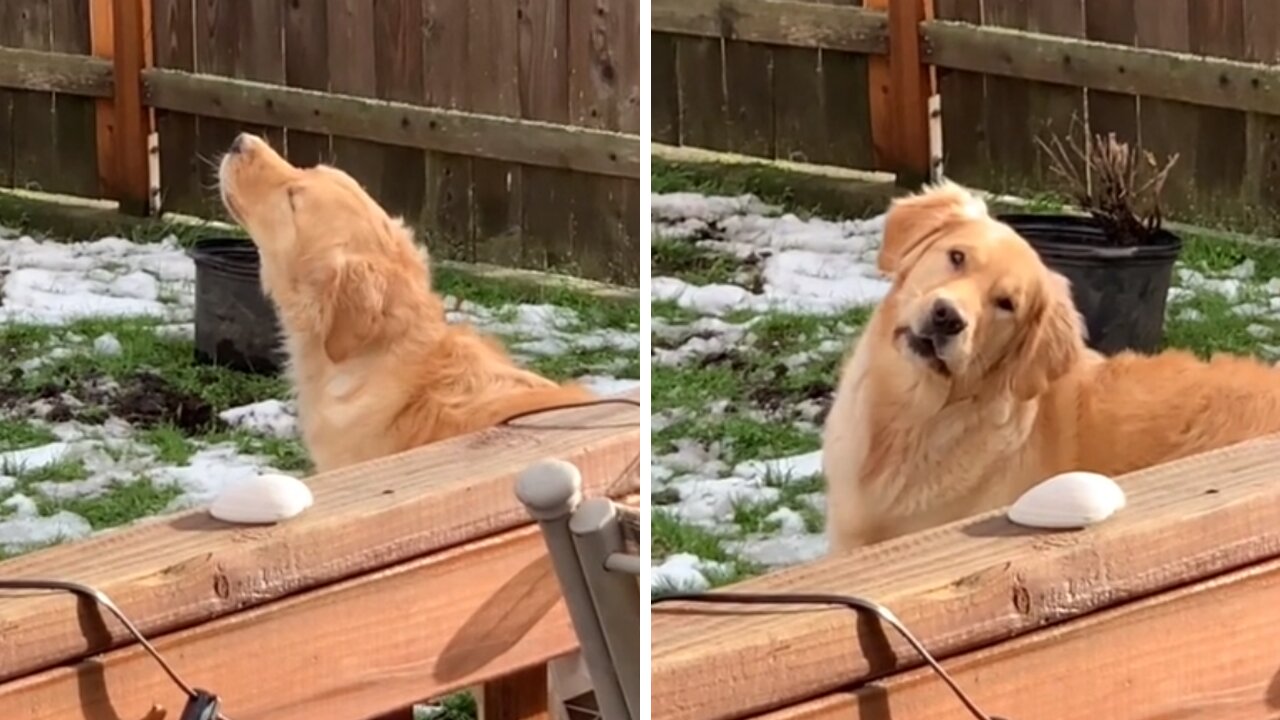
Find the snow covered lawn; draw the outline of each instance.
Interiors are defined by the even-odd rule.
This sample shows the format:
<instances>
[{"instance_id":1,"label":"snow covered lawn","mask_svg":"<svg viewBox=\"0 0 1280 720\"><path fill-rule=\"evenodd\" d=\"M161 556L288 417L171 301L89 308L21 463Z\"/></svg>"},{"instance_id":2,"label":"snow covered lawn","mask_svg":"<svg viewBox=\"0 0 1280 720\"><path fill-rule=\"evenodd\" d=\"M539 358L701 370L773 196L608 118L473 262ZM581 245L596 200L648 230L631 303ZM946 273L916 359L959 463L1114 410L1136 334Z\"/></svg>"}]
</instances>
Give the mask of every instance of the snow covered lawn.
<instances>
[{"instance_id":1,"label":"snow covered lawn","mask_svg":"<svg viewBox=\"0 0 1280 720\"><path fill-rule=\"evenodd\" d=\"M308 473L309 461L298 440L287 384L279 378L254 376L194 363L192 337L194 266L173 238L154 244L137 244L117 237L79 244L40 240L0 229L0 558L149 517L207 503L228 479L271 469L301 475ZM435 277L436 289L450 296L450 320L470 322L505 339L518 358L540 371L558 379L583 378L609 394L636 386L639 375L639 308L559 287L540 288L441 271Z\"/></svg>"},{"instance_id":2,"label":"snow covered lawn","mask_svg":"<svg viewBox=\"0 0 1280 720\"><path fill-rule=\"evenodd\" d=\"M774 568L808 561L824 554L824 482L820 474L820 430L831 399L839 363L888 286L873 267L884 218L842 221L799 217L751 196L724 197L672 192L653 195L653 465L652 470L654 587L708 587ZM1254 353L1274 360L1280 353L1280 250L1227 245L1189 236L1171 295L1166 335L1169 345L1190 348L1203 355L1219 351Z\"/></svg>"}]
</instances>

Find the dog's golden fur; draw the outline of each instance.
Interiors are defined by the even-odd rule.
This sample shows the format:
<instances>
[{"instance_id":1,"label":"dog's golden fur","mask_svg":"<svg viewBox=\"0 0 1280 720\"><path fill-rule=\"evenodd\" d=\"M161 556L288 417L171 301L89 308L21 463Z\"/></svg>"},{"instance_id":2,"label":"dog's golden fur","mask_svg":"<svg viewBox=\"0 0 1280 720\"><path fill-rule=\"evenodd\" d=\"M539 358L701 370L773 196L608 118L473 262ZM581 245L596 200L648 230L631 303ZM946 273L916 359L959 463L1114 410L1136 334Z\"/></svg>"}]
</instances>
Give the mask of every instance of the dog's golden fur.
<instances>
[{"instance_id":1,"label":"dog's golden fur","mask_svg":"<svg viewBox=\"0 0 1280 720\"><path fill-rule=\"evenodd\" d=\"M295 168L258 137L242 134L220 164L219 179L222 198L229 212L249 233L260 251L262 287L278 309L297 401L302 436L318 471L330 470L495 425L516 413L588 401L592 396L585 388L558 384L516 366L500 345L467 327L447 324L442 300L432 292L425 257L402 222L392 218L347 174L333 167Z\"/></svg>"},{"instance_id":2,"label":"dog's golden fur","mask_svg":"<svg viewBox=\"0 0 1280 720\"><path fill-rule=\"evenodd\" d=\"M1112 476L1280 431L1280 371L1249 358L1218 356L1205 363L1187 352L1171 351L1152 356L1124 353L1107 359L1085 347L1083 324L1072 302L1067 281L1044 266L1033 249L1009 227L990 218L982 201L957 185L944 184L892 204L878 266L892 278L892 288L844 365L824 435L824 470L828 483L828 531L833 552L888 539L1007 505L1035 483L1063 471L1088 470ZM939 301L951 306L959 332L937 342L921 337L935 331Z\"/></svg>"}]
</instances>

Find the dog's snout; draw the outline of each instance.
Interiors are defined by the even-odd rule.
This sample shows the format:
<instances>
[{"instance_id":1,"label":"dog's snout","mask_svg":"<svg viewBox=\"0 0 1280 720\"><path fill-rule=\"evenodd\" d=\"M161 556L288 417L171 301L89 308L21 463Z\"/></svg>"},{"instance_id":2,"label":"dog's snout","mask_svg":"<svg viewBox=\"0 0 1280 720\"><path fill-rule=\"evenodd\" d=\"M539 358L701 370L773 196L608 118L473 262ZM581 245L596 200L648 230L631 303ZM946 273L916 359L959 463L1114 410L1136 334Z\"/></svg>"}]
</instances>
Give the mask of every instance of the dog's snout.
<instances>
[{"instance_id":1,"label":"dog's snout","mask_svg":"<svg viewBox=\"0 0 1280 720\"><path fill-rule=\"evenodd\" d=\"M959 334L966 328L967 323L957 310L951 303L944 300L936 300L933 305L930 314L929 328L935 336L954 336Z\"/></svg>"},{"instance_id":2,"label":"dog's snout","mask_svg":"<svg viewBox=\"0 0 1280 720\"><path fill-rule=\"evenodd\" d=\"M247 136L243 133L239 133L230 145L229 152L232 154L241 154L247 145Z\"/></svg>"}]
</instances>

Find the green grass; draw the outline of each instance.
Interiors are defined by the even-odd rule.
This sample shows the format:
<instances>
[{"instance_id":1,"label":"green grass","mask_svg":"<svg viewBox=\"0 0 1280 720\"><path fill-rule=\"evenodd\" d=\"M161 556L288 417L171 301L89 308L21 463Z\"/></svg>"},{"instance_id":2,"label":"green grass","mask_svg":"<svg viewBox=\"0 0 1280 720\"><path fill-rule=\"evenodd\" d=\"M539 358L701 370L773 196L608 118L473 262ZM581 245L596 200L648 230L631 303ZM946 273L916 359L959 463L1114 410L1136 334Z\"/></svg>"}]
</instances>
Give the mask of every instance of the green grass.
<instances>
[{"instance_id":1,"label":"green grass","mask_svg":"<svg viewBox=\"0 0 1280 720\"><path fill-rule=\"evenodd\" d=\"M459 692L444 698L433 704L438 705L436 709L429 711L415 709L414 720L474 720L478 715L478 708L476 700L473 694L469 692Z\"/></svg>"},{"instance_id":2,"label":"green grass","mask_svg":"<svg viewBox=\"0 0 1280 720\"><path fill-rule=\"evenodd\" d=\"M734 283L742 273L742 262L732 256L700 249L690 242L679 240L669 240L656 237L652 241L651 262L653 276L675 276L697 285L726 284Z\"/></svg>"},{"instance_id":3,"label":"green grass","mask_svg":"<svg viewBox=\"0 0 1280 720\"><path fill-rule=\"evenodd\" d=\"M730 553L724 547L724 542L730 538L716 535L705 529L682 522L670 513L656 507L651 515L651 545L653 558L660 558L679 553L690 553L704 560L721 563L727 567L725 572L704 574L713 586L728 584L759 573L761 568Z\"/></svg>"},{"instance_id":4,"label":"green grass","mask_svg":"<svg viewBox=\"0 0 1280 720\"><path fill-rule=\"evenodd\" d=\"M103 494L58 501L46 499L39 503L42 515L49 515L59 511L69 511L83 517L95 531L115 527L158 514L182 493L181 488L174 486L156 486L145 476L126 483L112 484Z\"/></svg>"},{"instance_id":5,"label":"green grass","mask_svg":"<svg viewBox=\"0 0 1280 720\"><path fill-rule=\"evenodd\" d=\"M0 419L0 452L24 449L54 442L57 438L50 430L45 427L24 421Z\"/></svg>"}]
</instances>

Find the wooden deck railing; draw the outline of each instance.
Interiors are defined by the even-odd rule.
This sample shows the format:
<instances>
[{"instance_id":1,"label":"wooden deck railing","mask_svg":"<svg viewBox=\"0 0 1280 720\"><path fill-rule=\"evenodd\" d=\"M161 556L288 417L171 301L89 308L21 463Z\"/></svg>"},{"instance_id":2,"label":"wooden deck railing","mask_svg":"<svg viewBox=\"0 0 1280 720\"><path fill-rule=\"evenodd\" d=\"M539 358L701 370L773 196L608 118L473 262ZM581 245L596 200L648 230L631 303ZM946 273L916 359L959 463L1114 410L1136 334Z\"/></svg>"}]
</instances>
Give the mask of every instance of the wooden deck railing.
<instances>
[{"instance_id":1,"label":"wooden deck railing","mask_svg":"<svg viewBox=\"0 0 1280 720\"><path fill-rule=\"evenodd\" d=\"M853 594L879 602L894 611L986 711L1000 717L1081 720L1098 716L1252 718L1273 715L1280 704L1276 686L1280 666L1280 464L1280 438L1268 438L1136 473L1122 479L1129 506L1103 524L1079 532L1040 532L1017 528L997 512L736 585L733 590ZM891 629L845 610L804 607L710 606L670 603L653 608L652 717L656 720L742 718L955 718L967 716L961 704Z\"/></svg>"},{"instance_id":2,"label":"wooden deck railing","mask_svg":"<svg viewBox=\"0 0 1280 720\"><path fill-rule=\"evenodd\" d=\"M0 563L0 576L65 579L90 584L108 593L189 681L222 696L226 714L236 720L374 716L428 698L522 673L576 649L576 642L542 538L514 494L514 476L531 463L550 456L570 460L582 470L585 494L626 498L638 491L639 429L635 407L615 405L561 411L309 479L316 500L306 513L278 526L250 528L225 525L198 511L154 520ZM156 705L175 715L184 698L154 663L113 621L68 595L0 594L0 717L39 720L142 718Z\"/></svg>"}]
</instances>

